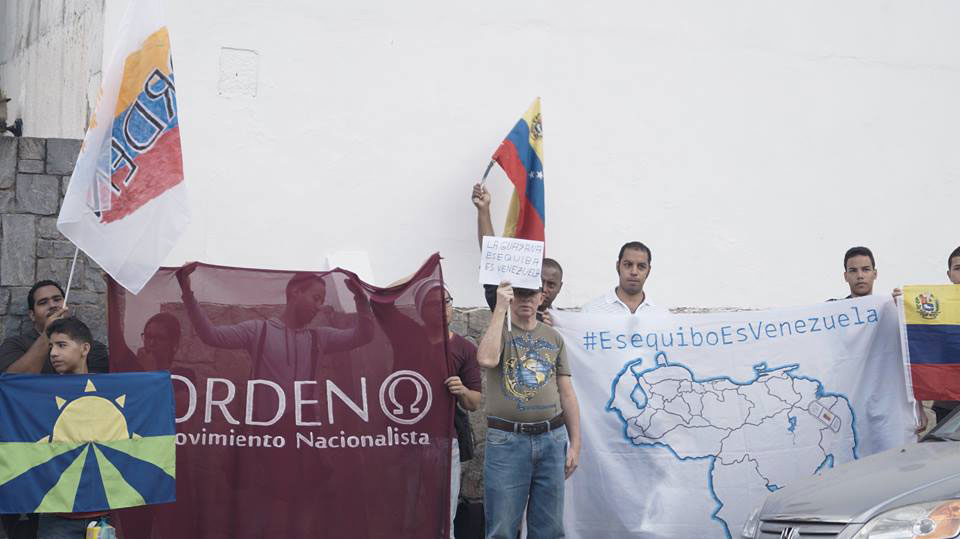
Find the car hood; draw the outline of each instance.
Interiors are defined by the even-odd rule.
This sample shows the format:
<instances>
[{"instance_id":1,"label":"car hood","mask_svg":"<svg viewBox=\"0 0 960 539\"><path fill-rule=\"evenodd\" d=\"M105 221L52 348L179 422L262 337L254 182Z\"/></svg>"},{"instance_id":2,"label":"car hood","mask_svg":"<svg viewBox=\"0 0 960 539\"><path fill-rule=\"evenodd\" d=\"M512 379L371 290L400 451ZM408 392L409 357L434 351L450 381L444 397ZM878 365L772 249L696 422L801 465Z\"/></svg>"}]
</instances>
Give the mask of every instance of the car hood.
<instances>
[{"instance_id":1,"label":"car hood","mask_svg":"<svg viewBox=\"0 0 960 539\"><path fill-rule=\"evenodd\" d=\"M926 442L912 444L841 465L825 472L820 476L799 481L769 496L760 515L763 520L791 519L804 519L841 522L864 522L880 511L911 504L960 496L960 442Z\"/></svg>"}]
</instances>

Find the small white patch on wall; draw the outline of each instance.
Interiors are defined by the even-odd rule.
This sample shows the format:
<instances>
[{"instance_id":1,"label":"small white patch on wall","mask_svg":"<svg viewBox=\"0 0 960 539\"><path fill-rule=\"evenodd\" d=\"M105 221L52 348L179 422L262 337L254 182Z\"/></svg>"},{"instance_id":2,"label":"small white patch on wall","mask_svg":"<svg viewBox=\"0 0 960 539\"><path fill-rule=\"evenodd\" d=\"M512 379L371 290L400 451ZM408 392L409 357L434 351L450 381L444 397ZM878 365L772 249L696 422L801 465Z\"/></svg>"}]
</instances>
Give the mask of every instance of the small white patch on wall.
<instances>
[{"instance_id":1,"label":"small white patch on wall","mask_svg":"<svg viewBox=\"0 0 960 539\"><path fill-rule=\"evenodd\" d=\"M220 63L218 89L218 94L223 97L256 97L258 86L259 54L253 50L222 47L220 55Z\"/></svg>"}]
</instances>

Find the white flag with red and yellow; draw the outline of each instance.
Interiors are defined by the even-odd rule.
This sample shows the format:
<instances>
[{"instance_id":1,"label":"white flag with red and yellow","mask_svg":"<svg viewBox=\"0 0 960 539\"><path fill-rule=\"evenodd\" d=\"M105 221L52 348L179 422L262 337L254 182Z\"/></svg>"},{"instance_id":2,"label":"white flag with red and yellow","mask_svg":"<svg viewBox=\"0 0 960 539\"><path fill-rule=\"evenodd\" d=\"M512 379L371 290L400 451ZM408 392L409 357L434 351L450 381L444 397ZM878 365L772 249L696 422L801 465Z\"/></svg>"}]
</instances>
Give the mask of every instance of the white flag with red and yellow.
<instances>
[{"instance_id":1,"label":"white flag with red and yellow","mask_svg":"<svg viewBox=\"0 0 960 539\"><path fill-rule=\"evenodd\" d=\"M104 73L99 101L84 140L58 220L58 229L124 287L135 293L141 289L161 265L190 220L184 180L175 83L169 37L160 0L140 0L131 3L125 15L111 61Z\"/></svg>"}]
</instances>

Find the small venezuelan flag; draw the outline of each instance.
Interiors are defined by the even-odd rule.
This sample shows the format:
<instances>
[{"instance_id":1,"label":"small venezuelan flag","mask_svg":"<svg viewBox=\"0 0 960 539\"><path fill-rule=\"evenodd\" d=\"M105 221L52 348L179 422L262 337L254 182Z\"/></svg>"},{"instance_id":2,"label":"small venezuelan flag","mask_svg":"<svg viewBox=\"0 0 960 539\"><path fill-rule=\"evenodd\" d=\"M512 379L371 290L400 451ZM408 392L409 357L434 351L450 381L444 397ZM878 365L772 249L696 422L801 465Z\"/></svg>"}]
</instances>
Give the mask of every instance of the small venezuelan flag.
<instances>
[{"instance_id":1,"label":"small venezuelan flag","mask_svg":"<svg viewBox=\"0 0 960 539\"><path fill-rule=\"evenodd\" d=\"M544 178L543 173L543 137L539 98L538 97L514 127L492 157L503 169L515 187L502 236L526 239L544 241L545 234Z\"/></svg>"},{"instance_id":2,"label":"small venezuelan flag","mask_svg":"<svg viewBox=\"0 0 960 539\"><path fill-rule=\"evenodd\" d=\"M902 332L904 356L910 371L915 397L919 400L960 400L960 285L950 285L914 286L903 287L903 303L905 327Z\"/></svg>"}]
</instances>

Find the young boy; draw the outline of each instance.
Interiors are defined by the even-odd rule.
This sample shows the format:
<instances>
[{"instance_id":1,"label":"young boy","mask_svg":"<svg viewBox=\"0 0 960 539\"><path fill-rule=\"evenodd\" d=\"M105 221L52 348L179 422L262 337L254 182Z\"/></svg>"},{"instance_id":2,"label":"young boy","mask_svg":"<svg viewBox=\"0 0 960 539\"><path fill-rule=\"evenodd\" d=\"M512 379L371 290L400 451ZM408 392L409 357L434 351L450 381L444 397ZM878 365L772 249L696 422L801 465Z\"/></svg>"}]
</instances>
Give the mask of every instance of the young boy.
<instances>
[{"instance_id":1,"label":"young boy","mask_svg":"<svg viewBox=\"0 0 960 539\"><path fill-rule=\"evenodd\" d=\"M50 353L51 363L57 374L88 374L86 359L92 347L92 335L88 327L82 322L75 318L64 318L55 321L49 326L46 333L51 346Z\"/></svg>"},{"instance_id":2,"label":"young boy","mask_svg":"<svg viewBox=\"0 0 960 539\"><path fill-rule=\"evenodd\" d=\"M50 344L50 360L56 373L62 375L88 374L87 357L93 345L92 335L88 327L77 318L61 318L53 322L48 326L46 334ZM92 521L97 521L109 512L96 512L92 513L40 514L37 535L37 539L50 539L85 538L88 524Z\"/></svg>"}]
</instances>

